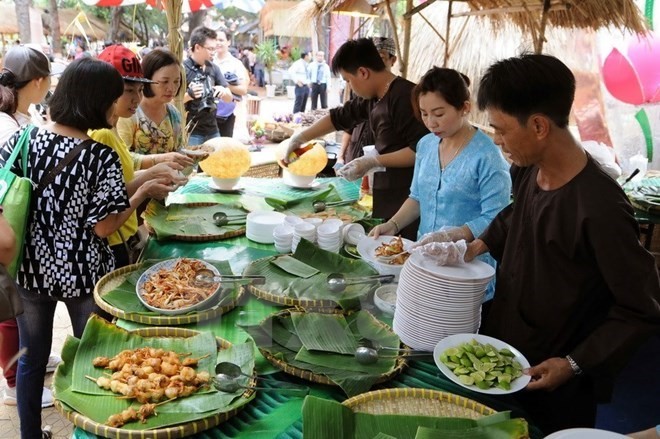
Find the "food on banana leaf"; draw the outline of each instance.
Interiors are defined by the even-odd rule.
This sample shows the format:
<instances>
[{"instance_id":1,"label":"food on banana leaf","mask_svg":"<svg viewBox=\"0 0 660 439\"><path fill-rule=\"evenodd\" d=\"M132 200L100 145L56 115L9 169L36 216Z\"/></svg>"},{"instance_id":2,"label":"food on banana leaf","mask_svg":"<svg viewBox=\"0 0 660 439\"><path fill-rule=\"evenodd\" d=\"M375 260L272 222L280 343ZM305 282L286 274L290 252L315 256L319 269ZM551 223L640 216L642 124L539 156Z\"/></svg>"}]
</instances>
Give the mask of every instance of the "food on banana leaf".
<instances>
[{"instance_id":1,"label":"food on banana leaf","mask_svg":"<svg viewBox=\"0 0 660 439\"><path fill-rule=\"evenodd\" d=\"M352 214L338 212L333 208L328 208L322 212L310 213L302 213L298 215L303 219L308 218L318 218L325 219L334 218L338 218L343 221L353 222L355 218Z\"/></svg>"},{"instance_id":2,"label":"food on banana leaf","mask_svg":"<svg viewBox=\"0 0 660 439\"><path fill-rule=\"evenodd\" d=\"M157 415L156 410L156 406L170 401L168 400L159 404L149 403L142 404L137 410L132 406L118 414L111 415L106 422L106 425L116 428L121 427L126 424L135 421L140 420L141 423L146 423L148 416Z\"/></svg>"},{"instance_id":3,"label":"food on banana leaf","mask_svg":"<svg viewBox=\"0 0 660 439\"><path fill-rule=\"evenodd\" d=\"M132 350L123 350L112 358L104 357L97 357L92 360L93 366L115 371L110 376L104 375L95 378L90 376L86 377L95 382L99 387L121 395L128 399L133 399L148 406L140 408L137 413L131 406L119 414L110 416L106 423L111 426L118 427L130 421L139 419L144 421L149 413L154 414L154 403L189 396L202 387L207 387L210 380L208 371L197 372L192 368L197 366L199 358L184 357L173 351L150 347L144 347Z\"/></svg>"},{"instance_id":4,"label":"food on banana leaf","mask_svg":"<svg viewBox=\"0 0 660 439\"><path fill-rule=\"evenodd\" d=\"M193 259L181 258L172 269L161 269L151 275L143 285L140 291L143 300L148 304L156 308L172 310L187 308L205 300L215 293L219 287L219 283L206 283L198 285L194 282L197 274L200 270L207 270L208 268L202 261Z\"/></svg>"}]
</instances>

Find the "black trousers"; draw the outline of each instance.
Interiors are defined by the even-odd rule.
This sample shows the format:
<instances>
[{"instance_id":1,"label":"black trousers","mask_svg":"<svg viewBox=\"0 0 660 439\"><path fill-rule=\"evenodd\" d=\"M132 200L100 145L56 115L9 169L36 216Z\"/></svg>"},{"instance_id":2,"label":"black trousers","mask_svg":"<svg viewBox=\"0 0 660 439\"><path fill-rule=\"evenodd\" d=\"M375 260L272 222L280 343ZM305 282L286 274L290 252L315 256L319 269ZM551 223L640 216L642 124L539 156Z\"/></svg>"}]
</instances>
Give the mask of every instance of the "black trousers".
<instances>
[{"instance_id":1,"label":"black trousers","mask_svg":"<svg viewBox=\"0 0 660 439\"><path fill-rule=\"evenodd\" d=\"M320 95L321 107L322 109L328 108L327 101L327 84L323 83L312 83L311 90L311 109L313 110L317 109L318 98Z\"/></svg>"},{"instance_id":2,"label":"black trousers","mask_svg":"<svg viewBox=\"0 0 660 439\"><path fill-rule=\"evenodd\" d=\"M299 86L297 84L295 87L295 98L293 110L293 114L300 112L305 112L307 101L309 97L310 93L309 87L306 85Z\"/></svg>"},{"instance_id":3,"label":"black trousers","mask_svg":"<svg viewBox=\"0 0 660 439\"><path fill-rule=\"evenodd\" d=\"M234 129L235 122L236 116L233 114L225 118L216 118L216 121L221 138L222 137L232 137Z\"/></svg>"}]
</instances>

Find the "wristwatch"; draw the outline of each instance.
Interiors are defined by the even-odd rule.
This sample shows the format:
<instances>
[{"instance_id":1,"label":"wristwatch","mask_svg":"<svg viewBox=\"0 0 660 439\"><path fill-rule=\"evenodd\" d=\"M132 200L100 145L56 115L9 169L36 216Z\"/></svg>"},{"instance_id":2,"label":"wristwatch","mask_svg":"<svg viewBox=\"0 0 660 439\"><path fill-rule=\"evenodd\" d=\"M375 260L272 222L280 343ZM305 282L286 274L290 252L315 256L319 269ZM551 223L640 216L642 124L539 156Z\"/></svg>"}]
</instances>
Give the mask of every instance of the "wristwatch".
<instances>
[{"instance_id":1,"label":"wristwatch","mask_svg":"<svg viewBox=\"0 0 660 439\"><path fill-rule=\"evenodd\" d=\"M565 358L569 363L570 366L572 370L575 375L579 375L583 373L582 369L579 366L575 360L569 355L568 354Z\"/></svg>"}]
</instances>

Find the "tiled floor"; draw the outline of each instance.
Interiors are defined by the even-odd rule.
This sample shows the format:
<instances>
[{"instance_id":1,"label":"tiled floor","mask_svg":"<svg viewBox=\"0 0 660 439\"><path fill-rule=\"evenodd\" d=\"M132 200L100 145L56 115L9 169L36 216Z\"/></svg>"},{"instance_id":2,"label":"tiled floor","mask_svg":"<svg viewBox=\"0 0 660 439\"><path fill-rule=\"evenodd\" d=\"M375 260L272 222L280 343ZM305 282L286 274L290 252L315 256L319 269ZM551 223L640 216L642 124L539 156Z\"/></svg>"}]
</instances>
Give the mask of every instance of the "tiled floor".
<instances>
[{"instance_id":1,"label":"tiled floor","mask_svg":"<svg viewBox=\"0 0 660 439\"><path fill-rule=\"evenodd\" d=\"M0 400L0 439L16 439L20 437L19 430L19 423L17 409L15 406L10 406L4 405ZM60 415L54 407L42 409L42 425L49 425L52 427L53 437L59 439L65 439L70 438L73 427L71 423ZM67 335L72 334L70 320L65 307L62 303L59 303L56 309L52 351L59 353ZM46 385L50 385L52 378L52 373L46 376ZM4 390L4 378L1 386Z\"/></svg>"}]
</instances>

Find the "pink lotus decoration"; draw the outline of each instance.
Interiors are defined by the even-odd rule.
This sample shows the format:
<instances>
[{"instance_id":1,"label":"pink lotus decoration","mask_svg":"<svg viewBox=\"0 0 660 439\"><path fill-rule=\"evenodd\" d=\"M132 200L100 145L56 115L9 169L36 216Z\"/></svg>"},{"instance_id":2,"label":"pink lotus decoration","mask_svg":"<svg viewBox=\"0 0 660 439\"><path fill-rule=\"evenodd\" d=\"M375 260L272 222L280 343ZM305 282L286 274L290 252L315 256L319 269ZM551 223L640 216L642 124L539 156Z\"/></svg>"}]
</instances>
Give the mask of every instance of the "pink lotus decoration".
<instances>
[{"instance_id":1,"label":"pink lotus decoration","mask_svg":"<svg viewBox=\"0 0 660 439\"><path fill-rule=\"evenodd\" d=\"M628 57L624 56L619 50L613 49L605 60L602 70L603 80L608 91L618 100L635 105L647 104L660 102L660 40L652 33L647 37L640 37L637 41L630 44L628 48Z\"/></svg>"}]
</instances>

